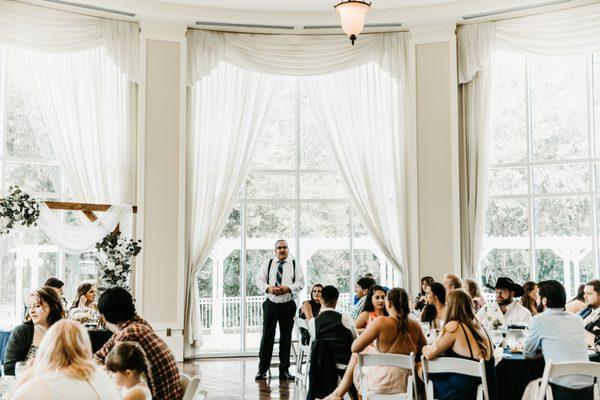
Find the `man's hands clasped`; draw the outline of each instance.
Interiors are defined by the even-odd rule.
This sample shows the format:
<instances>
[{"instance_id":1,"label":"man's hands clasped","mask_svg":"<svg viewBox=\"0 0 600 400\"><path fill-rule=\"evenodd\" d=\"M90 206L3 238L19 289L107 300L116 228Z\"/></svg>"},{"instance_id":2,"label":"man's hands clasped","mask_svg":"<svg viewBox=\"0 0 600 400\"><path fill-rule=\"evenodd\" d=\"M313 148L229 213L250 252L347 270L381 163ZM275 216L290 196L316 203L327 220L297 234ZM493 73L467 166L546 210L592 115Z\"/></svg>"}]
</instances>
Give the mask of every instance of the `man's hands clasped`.
<instances>
[{"instance_id":1,"label":"man's hands clasped","mask_svg":"<svg viewBox=\"0 0 600 400\"><path fill-rule=\"evenodd\" d=\"M267 290L268 293L277 296L287 294L287 293L291 293L291 289L289 287L285 286L269 286Z\"/></svg>"}]
</instances>

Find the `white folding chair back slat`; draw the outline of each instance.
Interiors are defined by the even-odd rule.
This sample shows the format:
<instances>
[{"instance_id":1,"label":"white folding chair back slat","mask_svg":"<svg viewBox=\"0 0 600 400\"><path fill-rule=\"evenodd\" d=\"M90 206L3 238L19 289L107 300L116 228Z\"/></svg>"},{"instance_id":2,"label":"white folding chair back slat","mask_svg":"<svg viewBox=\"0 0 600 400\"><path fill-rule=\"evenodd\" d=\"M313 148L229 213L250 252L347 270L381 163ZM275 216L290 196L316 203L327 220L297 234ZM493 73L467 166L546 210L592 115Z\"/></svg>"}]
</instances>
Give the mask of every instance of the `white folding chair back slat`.
<instances>
[{"instance_id":1,"label":"white folding chair back slat","mask_svg":"<svg viewBox=\"0 0 600 400\"><path fill-rule=\"evenodd\" d=\"M302 385L306 389L308 385L308 372L310 360L310 356L313 339L312 333L306 320L296 317L295 322L296 332L298 340L298 349L296 353L296 372L295 377ZM302 342L301 328L309 331L310 337L308 345L303 345Z\"/></svg>"},{"instance_id":2,"label":"white folding chair back slat","mask_svg":"<svg viewBox=\"0 0 600 400\"><path fill-rule=\"evenodd\" d=\"M185 393L188 387L191 380L191 377L188 375L184 373L181 373L180 376L180 384L184 393Z\"/></svg>"},{"instance_id":3,"label":"white folding chair back slat","mask_svg":"<svg viewBox=\"0 0 600 400\"><path fill-rule=\"evenodd\" d=\"M427 400L435 400L433 384L429 378L429 374L434 373L459 373L465 375L477 377L481 378L482 382L477 389L477 400L489 400L489 395L487 385L487 378L485 370L485 360L481 359L478 363L477 361L450 357L441 357L434 360L428 360L423 356L422 364Z\"/></svg>"},{"instance_id":4,"label":"white folding chair back slat","mask_svg":"<svg viewBox=\"0 0 600 400\"><path fill-rule=\"evenodd\" d=\"M393 354L359 354L357 367L359 372L360 382L360 389L363 400L412 400L417 398L417 391L415 377L415 371L414 352L409 355ZM379 393L371 393L369 390L365 372L363 368L368 367L373 367L376 366L386 366L397 367L409 370L411 374L408 378L407 385L407 393L402 393L385 394Z\"/></svg>"},{"instance_id":5,"label":"white folding chair back slat","mask_svg":"<svg viewBox=\"0 0 600 400\"><path fill-rule=\"evenodd\" d=\"M191 378L185 374L181 374L180 382L182 387L184 391L184 395L182 400L194 400L197 393L200 380L198 377Z\"/></svg>"},{"instance_id":6,"label":"white folding chair back slat","mask_svg":"<svg viewBox=\"0 0 600 400\"><path fill-rule=\"evenodd\" d=\"M546 360L544 372L538 392L538 400L552 400L553 398L551 387L549 385L549 381L551 378L555 378L572 375L582 375L594 378L600 378L600 363L587 361L577 362L563 362L555 363L550 360Z\"/></svg>"}]
</instances>

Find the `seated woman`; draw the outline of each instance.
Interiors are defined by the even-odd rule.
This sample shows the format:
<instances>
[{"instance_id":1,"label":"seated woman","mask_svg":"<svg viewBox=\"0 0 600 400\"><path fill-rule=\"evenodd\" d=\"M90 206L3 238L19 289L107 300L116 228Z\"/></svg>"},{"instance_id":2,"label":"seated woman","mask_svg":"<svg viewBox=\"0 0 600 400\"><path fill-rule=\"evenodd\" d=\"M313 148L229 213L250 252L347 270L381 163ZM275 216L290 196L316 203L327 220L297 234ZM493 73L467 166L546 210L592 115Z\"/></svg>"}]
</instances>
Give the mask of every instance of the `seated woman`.
<instances>
[{"instance_id":1,"label":"seated woman","mask_svg":"<svg viewBox=\"0 0 600 400\"><path fill-rule=\"evenodd\" d=\"M46 334L40 345L37 357L33 366L29 368L16 384L11 400L25 400L29 399L44 400L78 400L83 399L116 400L120 398L117 388L105 371L97 367L92 357L91 343L87 332L79 323L67 320L62 320L53 325Z\"/></svg>"},{"instance_id":2,"label":"seated woman","mask_svg":"<svg viewBox=\"0 0 600 400\"><path fill-rule=\"evenodd\" d=\"M78 286L76 295L69 309L68 318L76 320L82 323L84 323L94 319L93 313L97 312L96 295L97 292L95 286L91 283L85 283Z\"/></svg>"},{"instance_id":3,"label":"seated woman","mask_svg":"<svg viewBox=\"0 0 600 400\"><path fill-rule=\"evenodd\" d=\"M372 321L365 330L353 343L351 349L353 353L343 378L337 388L327 398L335 399L340 398L355 384L358 390L360 381L356 367L358 358L357 354L361 352L373 353L402 354L408 355L412 352L416 357L420 356L422 348L426 345L426 340L423 332L418 322L409 317L410 312L408 295L402 288L393 288L387 294L385 301L385 306L389 316L383 316ZM409 371L396 367L374 366L363 369L370 392L390 394L406 392Z\"/></svg>"},{"instance_id":4,"label":"seated woman","mask_svg":"<svg viewBox=\"0 0 600 400\"><path fill-rule=\"evenodd\" d=\"M433 277L429 276L421 277L421 290L415 299L413 306L414 309L420 311L424 308L427 303L426 298L426 287L431 285L434 281Z\"/></svg>"},{"instance_id":5,"label":"seated woman","mask_svg":"<svg viewBox=\"0 0 600 400\"><path fill-rule=\"evenodd\" d=\"M480 289L479 284L475 281L471 279L465 279L463 282L463 289L471 296L474 308L475 313L484 306L485 306L486 302Z\"/></svg>"},{"instance_id":6,"label":"seated woman","mask_svg":"<svg viewBox=\"0 0 600 400\"><path fill-rule=\"evenodd\" d=\"M385 305L386 289L378 285L374 285L369 290L366 296L363 310L359 315L355 322L355 325L359 334L363 332L368 325L376 318L380 316L389 316Z\"/></svg>"},{"instance_id":7,"label":"seated woman","mask_svg":"<svg viewBox=\"0 0 600 400\"><path fill-rule=\"evenodd\" d=\"M303 302L303 303L299 311L299 318L304 319L308 321L313 318L319 313L321 306L320 302L323 285L319 284L315 284L312 288L311 293L311 299ZM301 329L301 341L303 345L308 345L310 337L308 331Z\"/></svg>"},{"instance_id":8,"label":"seated woman","mask_svg":"<svg viewBox=\"0 0 600 400\"><path fill-rule=\"evenodd\" d=\"M577 314L586 308L587 304L585 303L584 296L584 292L585 284L581 284L578 289L576 296L572 300L566 304L565 309L568 312L572 313Z\"/></svg>"},{"instance_id":9,"label":"seated woman","mask_svg":"<svg viewBox=\"0 0 600 400\"><path fill-rule=\"evenodd\" d=\"M538 287L536 283L532 281L529 281L523 284L524 293L520 301L523 306L533 315L538 314L537 307Z\"/></svg>"},{"instance_id":10,"label":"seated woman","mask_svg":"<svg viewBox=\"0 0 600 400\"><path fill-rule=\"evenodd\" d=\"M5 375L15 375L15 366L17 362L27 362L35 357L38 348L48 329L56 322L63 318L64 314L63 307L56 291L49 287L41 287L27 296L26 301L28 308L28 321L16 327L12 332L10 336L6 347L3 367Z\"/></svg>"},{"instance_id":11,"label":"seated woman","mask_svg":"<svg viewBox=\"0 0 600 400\"><path fill-rule=\"evenodd\" d=\"M431 329L440 329L443 327L446 316L446 291L443 285L437 282L434 282L426 287L426 298L427 304L423 310L421 316L421 322L429 322Z\"/></svg>"},{"instance_id":12,"label":"seated woman","mask_svg":"<svg viewBox=\"0 0 600 400\"><path fill-rule=\"evenodd\" d=\"M452 357L478 361L482 358L485 360L488 389L490 397L494 397L495 383L495 370L493 352L493 345L486 331L475 317L470 296L465 291L455 290L449 293L447 299L447 320L440 335L434 343L423 348L423 356L430 360L440 357ZM482 382L479 378L469 376L458 373L445 373L443 374L432 374L431 379L434 386L434 397L439 400L452 400L475 399L478 385Z\"/></svg>"}]
</instances>

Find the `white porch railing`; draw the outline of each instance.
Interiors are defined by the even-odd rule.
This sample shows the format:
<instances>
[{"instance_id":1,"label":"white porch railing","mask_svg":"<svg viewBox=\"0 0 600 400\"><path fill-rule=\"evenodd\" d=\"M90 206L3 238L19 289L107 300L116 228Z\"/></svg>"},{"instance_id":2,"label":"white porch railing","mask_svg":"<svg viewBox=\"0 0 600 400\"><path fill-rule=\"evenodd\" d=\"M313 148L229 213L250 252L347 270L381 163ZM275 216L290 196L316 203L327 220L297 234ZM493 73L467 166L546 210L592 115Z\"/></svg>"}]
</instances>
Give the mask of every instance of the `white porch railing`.
<instances>
[{"instance_id":1,"label":"white porch railing","mask_svg":"<svg viewBox=\"0 0 600 400\"><path fill-rule=\"evenodd\" d=\"M235 332L239 332L241 327L241 317L242 301L245 301L246 307L246 332L260 332L262 328L262 304L265 298L264 296L249 296L247 297L231 297L217 298L207 297L199 299L200 316L202 331L206 334L224 332L230 333ZM351 307L352 293L341 293L338 302L337 309L342 312L349 312Z\"/></svg>"}]
</instances>

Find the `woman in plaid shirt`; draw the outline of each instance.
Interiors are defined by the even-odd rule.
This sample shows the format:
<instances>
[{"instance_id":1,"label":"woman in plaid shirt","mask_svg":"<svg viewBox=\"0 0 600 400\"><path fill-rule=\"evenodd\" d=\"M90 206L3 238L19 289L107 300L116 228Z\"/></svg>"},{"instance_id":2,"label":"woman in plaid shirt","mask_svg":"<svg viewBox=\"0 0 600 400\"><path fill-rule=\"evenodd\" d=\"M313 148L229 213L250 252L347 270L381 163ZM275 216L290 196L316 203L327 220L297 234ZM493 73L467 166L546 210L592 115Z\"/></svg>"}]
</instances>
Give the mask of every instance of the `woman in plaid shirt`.
<instances>
[{"instance_id":1,"label":"woman in plaid shirt","mask_svg":"<svg viewBox=\"0 0 600 400\"><path fill-rule=\"evenodd\" d=\"M135 306L131 295L126 289L115 287L106 290L99 299L98 307L99 311L104 317L107 323L107 327L114 333L107 343L95 354L95 359L103 365L107 355L117 343L130 341L137 342L145 352L149 363L148 381L154 400L180 400L184 396L180 383L180 377L174 355L163 340L156 334L148 323L136 314Z\"/></svg>"}]
</instances>

